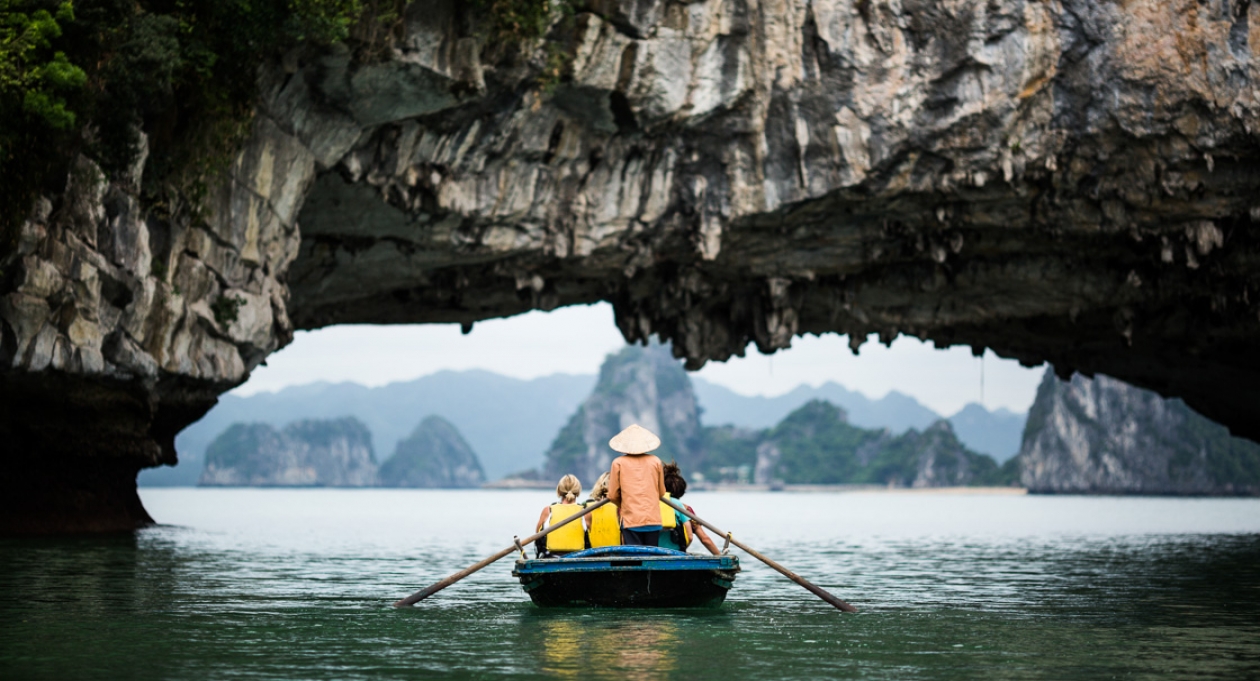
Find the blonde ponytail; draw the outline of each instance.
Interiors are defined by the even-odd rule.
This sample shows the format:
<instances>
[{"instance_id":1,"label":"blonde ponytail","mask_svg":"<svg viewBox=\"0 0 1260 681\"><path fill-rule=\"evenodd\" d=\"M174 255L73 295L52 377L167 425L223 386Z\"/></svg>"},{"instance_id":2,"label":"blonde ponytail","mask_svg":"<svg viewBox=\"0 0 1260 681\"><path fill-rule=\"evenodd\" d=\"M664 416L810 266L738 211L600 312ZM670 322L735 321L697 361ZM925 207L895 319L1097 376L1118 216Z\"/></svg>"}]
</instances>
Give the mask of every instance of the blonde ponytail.
<instances>
[{"instance_id":1,"label":"blonde ponytail","mask_svg":"<svg viewBox=\"0 0 1260 681\"><path fill-rule=\"evenodd\" d=\"M572 474L568 474L561 478L557 486L556 491L557 495L563 498L566 503L572 503L581 493L582 489L581 484L578 478Z\"/></svg>"}]
</instances>

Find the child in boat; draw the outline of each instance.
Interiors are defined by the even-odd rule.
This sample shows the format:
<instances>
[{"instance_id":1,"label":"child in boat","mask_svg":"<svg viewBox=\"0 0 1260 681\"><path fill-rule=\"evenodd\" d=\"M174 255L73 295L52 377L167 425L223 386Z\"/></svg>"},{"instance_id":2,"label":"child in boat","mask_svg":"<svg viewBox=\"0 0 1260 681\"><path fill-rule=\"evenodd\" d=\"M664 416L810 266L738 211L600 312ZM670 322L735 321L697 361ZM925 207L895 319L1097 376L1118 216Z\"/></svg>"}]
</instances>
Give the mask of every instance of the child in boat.
<instances>
[{"instance_id":1,"label":"child in boat","mask_svg":"<svg viewBox=\"0 0 1260 681\"><path fill-rule=\"evenodd\" d=\"M700 524L674 509L676 527L669 533L661 532L659 545L665 548L686 551L692 537L697 537L711 554L716 555L721 553ZM680 498L686 493L687 484L676 462L664 466L664 484L672 499L681 504ZM694 515L692 508L688 505L683 504L687 511Z\"/></svg>"},{"instance_id":2,"label":"child in boat","mask_svg":"<svg viewBox=\"0 0 1260 681\"><path fill-rule=\"evenodd\" d=\"M621 540L623 545L658 546L661 527L660 498L665 495L663 465L659 458L648 453L660 447L660 438L635 423L608 441L612 449L623 454L613 461L609 472L608 497L617 506L621 523Z\"/></svg>"},{"instance_id":3,"label":"child in boat","mask_svg":"<svg viewBox=\"0 0 1260 681\"><path fill-rule=\"evenodd\" d=\"M604 505L587 515L584 519L587 529L589 547L593 548L619 545L621 541L617 505L610 503ZM609 472L605 472L597 480L591 493L591 497L583 506L587 506L607 497Z\"/></svg>"},{"instance_id":4,"label":"child in boat","mask_svg":"<svg viewBox=\"0 0 1260 681\"><path fill-rule=\"evenodd\" d=\"M575 501L581 493L581 483L576 476L570 474L562 477L557 486L556 492L561 501L550 505L543 509L537 524L536 531L541 531L545 525L554 525L581 512L584 507ZM582 523L574 521L551 533L538 542L539 554L561 555L585 548L585 535Z\"/></svg>"}]
</instances>

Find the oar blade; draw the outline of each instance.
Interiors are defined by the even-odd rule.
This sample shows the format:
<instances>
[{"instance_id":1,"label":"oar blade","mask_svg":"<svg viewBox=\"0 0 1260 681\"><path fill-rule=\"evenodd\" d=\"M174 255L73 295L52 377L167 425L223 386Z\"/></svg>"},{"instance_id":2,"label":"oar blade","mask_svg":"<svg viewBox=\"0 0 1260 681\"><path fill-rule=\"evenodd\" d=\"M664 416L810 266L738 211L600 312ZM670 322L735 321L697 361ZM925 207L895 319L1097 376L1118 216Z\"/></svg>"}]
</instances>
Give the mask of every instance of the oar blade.
<instances>
[{"instance_id":1,"label":"oar blade","mask_svg":"<svg viewBox=\"0 0 1260 681\"><path fill-rule=\"evenodd\" d=\"M453 574L434 584L394 603L395 607L405 607L413 605L462 579L499 560L515 550L519 550L521 546L530 544L558 529L587 515L603 505L611 502L607 499L603 499L588 506L581 512L551 526L536 534L505 549L465 569Z\"/></svg>"},{"instance_id":2,"label":"oar blade","mask_svg":"<svg viewBox=\"0 0 1260 681\"><path fill-rule=\"evenodd\" d=\"M803 578L743 543L732 538L730 534L722 530L689 512L669 496L662 496L661 500L677 510L684 513L703 526L726 538L731 543L756 558L783 575L813 593L821 599L844 612L857 612L856 608Z\"/></svg>"}]
</instances>

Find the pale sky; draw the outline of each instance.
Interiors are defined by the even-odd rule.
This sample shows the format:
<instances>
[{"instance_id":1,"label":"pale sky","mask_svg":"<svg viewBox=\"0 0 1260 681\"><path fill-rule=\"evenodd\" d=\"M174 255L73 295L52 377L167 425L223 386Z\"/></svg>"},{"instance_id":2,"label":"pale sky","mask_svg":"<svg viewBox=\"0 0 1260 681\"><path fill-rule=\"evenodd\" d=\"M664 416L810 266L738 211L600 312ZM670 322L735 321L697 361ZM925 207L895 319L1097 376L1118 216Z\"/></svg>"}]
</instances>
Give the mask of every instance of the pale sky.
<instances>
[{"instance_id":1,"label":"pale sky","mask_svg":"<svg viewBox=\"0 0 1260 681\"><path fill-rule=\"evenodd\" d=\"M348 381L373 386L418 378L442 370L482 369L526 380L555 373L595 374L606 355L625 345L614 323L611 305L601 303L481 322L465 337L457 325L423 325L391 326L349 325L297 333L294 342L268 359L235 394L245 395L319 381ZM1043 369L1028 369L987 352L983 362L963 346L940 351L913 338L900 337L888 349L872 337L855 358L849 349L845 335L794 338L793 347L766 357L750 346L746 357L709 363L695 375L745 395L780 395L804 383L815 386L830 380L877 400L892 389L909 395L946 417L970 402L979 402L991 410L1000 407L1023 413L1031 405Z\"/></svg>"}]
</instances>

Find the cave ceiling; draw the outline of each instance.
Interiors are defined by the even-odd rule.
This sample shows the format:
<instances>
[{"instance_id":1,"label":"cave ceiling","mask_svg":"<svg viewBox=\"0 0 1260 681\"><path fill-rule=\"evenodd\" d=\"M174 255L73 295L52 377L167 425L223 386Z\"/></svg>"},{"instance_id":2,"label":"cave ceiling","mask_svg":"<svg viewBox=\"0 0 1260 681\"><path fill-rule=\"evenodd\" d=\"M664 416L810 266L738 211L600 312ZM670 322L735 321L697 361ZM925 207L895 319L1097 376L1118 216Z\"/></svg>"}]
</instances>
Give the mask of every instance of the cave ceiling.
<instances>
[{"instance_id":1,"label":"cave ceiling","mask_svg":"<svg viewBox=\"0 0 1260 681\"><path fill-rule=\"evenodd\" d=\"M559 35L573 55L564 80L539 88L529 61L486 63L459 46L457 15L431 25L429 60L450 74L435 110L365 131L336 162L318 172L300 214L301 248L289 272L290 314L299 329L346 323L474 322L535 309L610 300L626 339L666 338L692 369L755 349L772 353L803 333L847 333L855 350L872 333L887 342L904 333L944 346L964 344L1032 364L1051 361L1062 374L1104 372L1187 401L1253 439L1259 394L1256 226L1260 212L1254 49L1235 50L1243 14L1218 13L1200 24L1204 10L1162 3L1123 8L1105 3L910 3L868 11L847 3L782 4L794 30L778 35L749 5L659 2L580 16ZM312 65L302 88L328 94L336 67ZM1177 32L1179 44L1144 39L1161 31Z\"/></svg>"}]
</instances>

